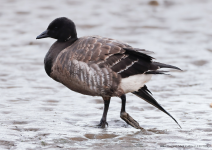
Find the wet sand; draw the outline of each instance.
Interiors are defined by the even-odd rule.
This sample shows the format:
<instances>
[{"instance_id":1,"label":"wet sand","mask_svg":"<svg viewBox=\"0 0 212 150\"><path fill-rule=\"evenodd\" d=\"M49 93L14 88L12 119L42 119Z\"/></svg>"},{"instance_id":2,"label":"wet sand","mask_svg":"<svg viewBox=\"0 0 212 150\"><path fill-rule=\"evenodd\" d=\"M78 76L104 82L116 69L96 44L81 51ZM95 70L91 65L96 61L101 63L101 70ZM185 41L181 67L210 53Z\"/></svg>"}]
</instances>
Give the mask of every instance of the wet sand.
<instances>
[{"instance_id":1,"label":"wet sand","mask_svg":"<svg viewBox=\"0 0 212 150\"><path fill-rule=\"evenodd\" d=\"M96 0L84 1L60 0L50 1L5 0L0 0L0 71L0 149L13 149L18 150L31 149L125 149L186 149L206 149L210 149L212 132L212 109L210 105L212 101L212 65L211 61L212 55L212 8L212 0L176 0L172 1L162 0L154 2L136 0L132 1L111 0L101 1ZM127 100L126 111L137 120L144 129L142 131L127 125L120 117L121 100L117 98L112 98L108 114L108 128L102 129L96 127L102 117L103 105L101 97L92 97L79 94L72 91L48 77L44 70L43 59L48 49L55 40L51 39L35 40L36 36L46 29L49 24L54 18L64 16L73 20L76 24L79 37L89 35L99 35L124 41L135 47L146 49L155 52L153 56L160 62L171 64L180 67L184 72L173 71L168 75L156 75L147 85L152 92L154 96L163 107L176 118L182 127L182 129L167 115L132 94L127 94Z\"/></svg>"}]
</instances>

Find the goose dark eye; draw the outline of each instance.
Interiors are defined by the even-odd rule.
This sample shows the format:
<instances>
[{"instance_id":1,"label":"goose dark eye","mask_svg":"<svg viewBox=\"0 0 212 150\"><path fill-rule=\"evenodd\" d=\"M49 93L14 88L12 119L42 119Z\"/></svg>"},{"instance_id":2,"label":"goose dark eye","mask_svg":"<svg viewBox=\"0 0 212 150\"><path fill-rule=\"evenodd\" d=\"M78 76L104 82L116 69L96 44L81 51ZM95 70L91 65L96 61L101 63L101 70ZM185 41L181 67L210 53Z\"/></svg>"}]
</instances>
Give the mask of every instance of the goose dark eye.
<instances>
[{"instance_id":1,"label":"goose dark eye","mask_svg":"<svg viewBox=\"0 0 212 150\"><path fill-rule=\"evenodd\" d=\"M54 29L58 29L58 27L54 27Z\"/></svg>"}]
</instances>

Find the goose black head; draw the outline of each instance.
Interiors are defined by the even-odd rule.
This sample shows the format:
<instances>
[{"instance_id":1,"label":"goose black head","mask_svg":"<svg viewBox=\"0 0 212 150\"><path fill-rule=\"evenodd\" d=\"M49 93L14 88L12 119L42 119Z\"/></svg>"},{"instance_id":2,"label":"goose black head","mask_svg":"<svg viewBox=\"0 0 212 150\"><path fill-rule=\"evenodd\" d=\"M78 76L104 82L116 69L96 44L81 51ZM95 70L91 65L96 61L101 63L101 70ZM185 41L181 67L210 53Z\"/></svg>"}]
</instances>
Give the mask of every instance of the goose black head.
<instances>
[{"instance_id":1,"label":"goose black head","mask_svg":"<svg viewBox=\"0 0 212 150\"><path fill-rule=\"evenodd\" d=\"M45 31L38 36L37 37L36 39L38 39L50 37L56 39L61 42L63 42L67 41L72 38L73 40L73 38L77 38L77 34L75 25L73 21L65 17L59 17L61 18L57 18L50 23L46 31Z\"/></svg>"}]
</instances>

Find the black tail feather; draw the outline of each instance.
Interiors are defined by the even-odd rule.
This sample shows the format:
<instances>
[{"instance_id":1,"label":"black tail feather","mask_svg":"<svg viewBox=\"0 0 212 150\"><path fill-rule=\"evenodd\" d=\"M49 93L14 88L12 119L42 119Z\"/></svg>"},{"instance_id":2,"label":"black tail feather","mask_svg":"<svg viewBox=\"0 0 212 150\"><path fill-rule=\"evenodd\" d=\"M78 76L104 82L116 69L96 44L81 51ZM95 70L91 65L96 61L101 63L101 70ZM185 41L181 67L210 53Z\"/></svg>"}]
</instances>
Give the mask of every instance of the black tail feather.
<instances>
[{"instance_id":1,"label":"black tail feather","mask_svg":"<svg viewBox=\"0 0 212 150\"><path fill-rule=\"evenodd\" d=\"M162 74L169 75L164 73L169 72L167 71L160 71L154 70L156 71L148 71L144 73L147 74Z\"/></svg>"},{"instance_id":2,"label":"black tail feather","mask_svg":"<svg viewBox=\"0 0 212 150\"><path fill-rule=\"evenodd\" d=\"M157 62L152 62L151 66L152 64L152 66L150 67L155 68L155 66L160 67L158 68L156 69L163 68L171 68L183 71L181 69L175 66L170 65Z\"/></svg>"},{"instance_id":3,"label":"black tail feather","mask_svg":"<svg viewBox=\"0 0 212 150\"><path fill-rule=\"evenodd\" d=\"M146 84L145 86L138 90L139 91L133 92L132 93L139 97L143 99L147 102L158 108L158 109L162 111L171 117L179 126L181 129L181 127L177 121L176 121L174 117L173 117L159 104L158 103L148 92L151 92L147 89Z\"/></svg>"}]
</instances>

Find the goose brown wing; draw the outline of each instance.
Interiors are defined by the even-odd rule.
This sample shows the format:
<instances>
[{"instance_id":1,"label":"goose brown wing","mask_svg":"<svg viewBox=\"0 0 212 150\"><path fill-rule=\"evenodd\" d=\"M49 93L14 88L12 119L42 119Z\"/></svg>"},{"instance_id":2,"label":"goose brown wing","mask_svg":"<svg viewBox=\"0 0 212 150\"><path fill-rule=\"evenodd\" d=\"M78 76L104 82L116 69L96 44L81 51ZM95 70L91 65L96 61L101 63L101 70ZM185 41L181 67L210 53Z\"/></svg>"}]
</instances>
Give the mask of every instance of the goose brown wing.
<instances>
[{"instance_id":1,"label":"goose brown wing","mask_svg":"<svg viewBox=\"0 0 212 150\"><path fill-rule=\"evenodd\" d=\"M66 55L67 56L71 57L71 59L75 59L76 60L85 62L89 64L93 63L98 64L100 68L102 68L106 67L110 68L115 72L121 75L122 78L128 77L132 75L141 74L145 73L146 72L151 68L152 59L153 58L147 54L153 53L152 52L142 49L134 48L120 41L115 40L107 38L95 36L87 36L89 37L84 37L79 39L77 43L72 45L71 48L72 49L70 54Z\"/></svg>"},{"instance_id":2,"label":"goose brown wing","mask_svg":"<svg viewBox=\"0 0 212 150\"><path fill-rule=\"evenodd\" d=\"M143 50L138 51L138 48L137 50L132 48L122 48L126 51L122 54L115 54L109 58L108 59L105 63L110 65L111 69L121 75L122 78L125 78L134 75L138 74L142 74L148 71L150 68L152 61L152 57L144 53L145 52L147 51ZM113 60L116 58L116 61Z\"/></svg>"}]
</instances>

